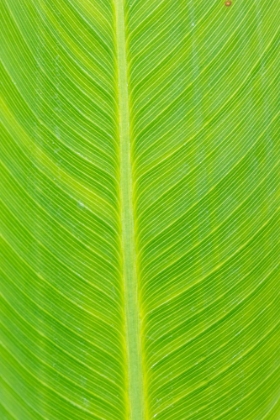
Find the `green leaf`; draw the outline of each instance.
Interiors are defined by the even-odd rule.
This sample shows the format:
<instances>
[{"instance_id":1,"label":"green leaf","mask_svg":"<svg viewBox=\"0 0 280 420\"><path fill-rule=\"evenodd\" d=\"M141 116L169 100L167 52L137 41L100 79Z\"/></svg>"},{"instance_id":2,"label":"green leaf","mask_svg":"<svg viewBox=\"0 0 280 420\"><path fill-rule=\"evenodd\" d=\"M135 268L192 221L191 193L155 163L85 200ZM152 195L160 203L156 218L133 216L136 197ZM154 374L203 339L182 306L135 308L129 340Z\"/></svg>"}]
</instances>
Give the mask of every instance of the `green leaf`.
<instances>
[{"instance_id":1,"label":"green leaf","mask_svg":"<svg viewBox=\"0 0 280 420\"><path fill-rule=\"evenodd\" d=\"M231 1L169 0L1 0L1 48L0 237L0 418L4 420L215 420L276 420L280 418L279 341L279 207L280 201L278 67L279 5L277 0Z\"/></svg>"}]
</instances>

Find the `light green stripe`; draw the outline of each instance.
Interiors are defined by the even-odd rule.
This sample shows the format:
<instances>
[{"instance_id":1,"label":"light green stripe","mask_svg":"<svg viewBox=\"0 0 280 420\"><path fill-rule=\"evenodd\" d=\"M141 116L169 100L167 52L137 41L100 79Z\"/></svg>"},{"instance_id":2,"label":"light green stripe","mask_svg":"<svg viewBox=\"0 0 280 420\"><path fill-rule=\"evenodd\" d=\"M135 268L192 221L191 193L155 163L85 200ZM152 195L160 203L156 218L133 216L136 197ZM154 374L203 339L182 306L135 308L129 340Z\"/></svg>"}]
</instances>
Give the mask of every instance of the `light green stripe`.
<instances>
[{"instance_id":1,"label":"light green stripe","mask_svg":"<svg viewBox=\"0 0 280 420\"><path fill-rule=\"evenodd\" d=\"M131 145L129 115L128 85L126 47L124 9L123 0L116 0L116 26L118 70L119 124L120 148L120 178L122 241L123 265L125 304L126 328L127 350L128 388L129 413L128 417L132 420L142 420L144 416L142 364L141 362L140 341L139 304L138 300L136 259L134 229L133 195L131 155Z\"/></svg>"}]
</instances>

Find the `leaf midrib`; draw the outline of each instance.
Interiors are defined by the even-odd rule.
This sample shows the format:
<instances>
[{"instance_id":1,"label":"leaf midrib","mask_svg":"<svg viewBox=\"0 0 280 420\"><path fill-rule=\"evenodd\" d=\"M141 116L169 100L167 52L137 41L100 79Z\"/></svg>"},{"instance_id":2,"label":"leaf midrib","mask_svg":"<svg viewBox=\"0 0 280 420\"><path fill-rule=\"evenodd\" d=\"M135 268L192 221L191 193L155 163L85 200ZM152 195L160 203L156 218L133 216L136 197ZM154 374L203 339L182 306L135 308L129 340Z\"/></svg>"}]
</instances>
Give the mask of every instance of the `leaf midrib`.
<instances>
[{"instance_id":1,"label":"leaf midrib","mask_svg":"<svg viewBox=\"0 0 280 420\"><path fill-rule=\"evenodd\" d=\"M126 341L127 389L128 418L132 420L143 420L144 414L143 381L141 355L139 306L138 291L138 284L136 262L135 236L134 227L135 220L133 202L133 187L131 153L131 143L129 109L128 81L127 68L126 34L125 27L125 16L123 0L115 0L117 61L119 129L120 153L120 202L122 245L122 269L124 288L125 324Z\"/></svg>"}]
</instances>

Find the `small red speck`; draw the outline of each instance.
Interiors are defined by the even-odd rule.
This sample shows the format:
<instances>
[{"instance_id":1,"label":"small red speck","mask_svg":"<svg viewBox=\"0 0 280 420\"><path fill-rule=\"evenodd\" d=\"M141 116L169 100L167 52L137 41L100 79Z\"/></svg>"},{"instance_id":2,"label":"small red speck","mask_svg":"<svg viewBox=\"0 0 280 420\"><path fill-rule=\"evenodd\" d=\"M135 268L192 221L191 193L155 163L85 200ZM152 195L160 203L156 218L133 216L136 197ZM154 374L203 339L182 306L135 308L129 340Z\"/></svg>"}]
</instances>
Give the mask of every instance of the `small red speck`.
<instances>
[{"instance_id":1,"label":"small red speck","mask_svg":"<svg viewBox=\"0 0 280 420\"><path fill-rule=\"evenodd\" d=\"M226 1L225 4L226 7L230 7L232 5L232 1Z\"/></svg>"}]
</instances>

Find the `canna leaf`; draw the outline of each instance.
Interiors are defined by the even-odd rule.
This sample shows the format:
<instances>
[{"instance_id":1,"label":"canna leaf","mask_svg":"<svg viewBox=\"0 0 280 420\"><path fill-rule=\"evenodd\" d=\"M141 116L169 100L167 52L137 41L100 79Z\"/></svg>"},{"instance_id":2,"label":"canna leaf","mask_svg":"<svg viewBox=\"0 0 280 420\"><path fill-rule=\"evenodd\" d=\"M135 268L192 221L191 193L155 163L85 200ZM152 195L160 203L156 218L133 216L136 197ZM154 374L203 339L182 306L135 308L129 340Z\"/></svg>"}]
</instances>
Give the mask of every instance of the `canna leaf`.
<instances>
[{"instance_id":1,"label":"canna leaf","mask_svg":"<svg viewBox=\"0 0 280 420\"><path fill-rule=\"evenodd\" d=\"M279 5L276 0L240 1L164 0L1 0L1 48L0 233L0 418L4 420L240 420L276 420L280 419L279 324L279 206L280 202L278 68Z\"/></svg>"}]
</instances>

